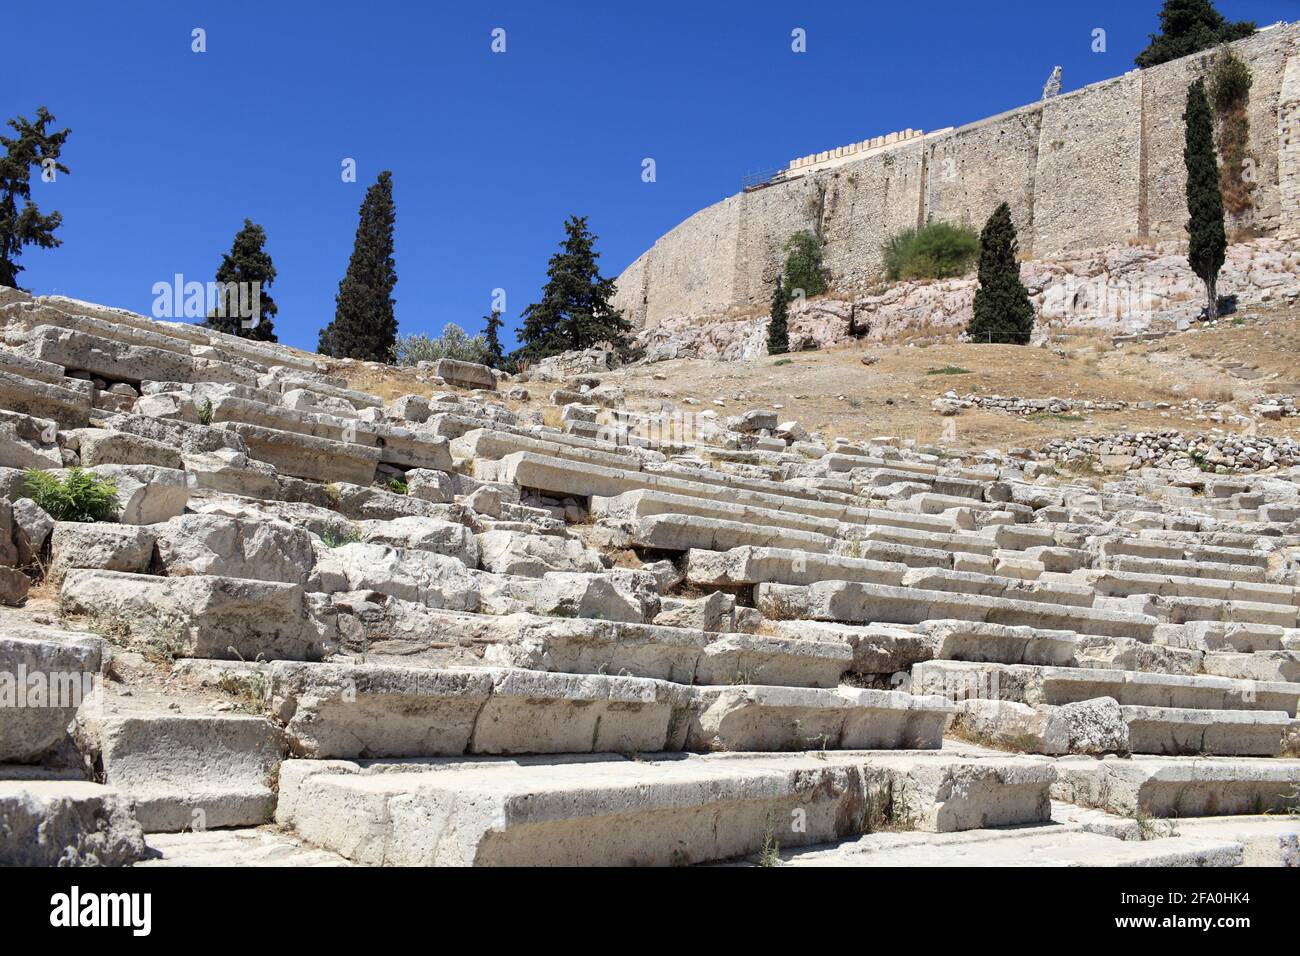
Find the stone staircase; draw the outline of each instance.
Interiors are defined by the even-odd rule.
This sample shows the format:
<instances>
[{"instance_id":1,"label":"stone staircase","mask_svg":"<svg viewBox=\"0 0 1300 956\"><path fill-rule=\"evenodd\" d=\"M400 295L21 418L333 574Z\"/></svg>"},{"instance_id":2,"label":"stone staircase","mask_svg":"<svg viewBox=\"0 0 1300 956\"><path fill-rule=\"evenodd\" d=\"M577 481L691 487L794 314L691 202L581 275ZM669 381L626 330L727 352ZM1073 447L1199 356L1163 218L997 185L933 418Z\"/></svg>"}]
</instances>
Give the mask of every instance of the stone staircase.
<instances>
[{"instance_id":1,"label":"stone staircase","mask_svg":"<svg viewBox=\"0 0 1300 956\"><path fill-rule=\"evenodd\" d=\"M440 362L439 385L389 401L355 390L312 355L60 298L0 291L0 591L0 675L39 675L51 702L0 710L0 863L539 865L694 864L745 860L796 865L1274 864L1292 861L1300 793L1300 475L1283 468L1243 478L1147 469L1100 488L1030 472L1020 459L990 453L960 461L920 453L893 439L825 444L765 410L726 420L629 409L590 377L554 382L553 409L511 409L484 368ZM55 522L26 495L24 468L78 468L117 482L116 522ZM1148 826L1150 818L1224 818L1185 836Z\"/></svg>"}]
</instances>

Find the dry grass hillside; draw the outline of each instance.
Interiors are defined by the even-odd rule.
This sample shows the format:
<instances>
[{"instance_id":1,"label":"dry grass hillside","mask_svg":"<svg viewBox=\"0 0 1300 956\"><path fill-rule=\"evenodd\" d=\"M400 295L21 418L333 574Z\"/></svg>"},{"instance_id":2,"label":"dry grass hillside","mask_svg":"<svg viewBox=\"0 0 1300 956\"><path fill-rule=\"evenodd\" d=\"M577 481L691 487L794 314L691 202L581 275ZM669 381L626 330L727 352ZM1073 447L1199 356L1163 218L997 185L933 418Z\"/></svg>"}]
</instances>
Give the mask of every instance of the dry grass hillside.
<instances>
[{"instance_id":1,"label":"dry grass hillside","mask_svg":"<svg viewBox=\"0 0 1300 956\"><path fill-rule=\"evenodd\" d=\"M1218 402L1225 421L1233 412L1248 413L1252 403L1271 394L1300 394L1300 309L1280 308L1222 320L1217 327L1191 330L1151 342L1114 346L1107 335L1062 335L1043 348L949 343L922 345L843 345L820 351L732 362L686 359L616 370L602 376L602 383L623 388L630 409L655 412L668 403L696 413L711 410L724 417L757 407L773 407L813 431L854 439L890 434L960 450L1040 444L1060 436L1151 430L1207 431L1227 427L1182 404L1189 399ZM936 414L931 403L948 391L1010 397L1165 403L1171 407L1023 416L972 407L949 419ZM351 362L334 369L354 387L389 398L414 392L427 393L430 387L416 371ZM1300 434L1300 418L1258 422L1261 435ZM506 401L514 408L542 407L554 385L534 382L528 402Z\"/></svg>"}]
</instances>

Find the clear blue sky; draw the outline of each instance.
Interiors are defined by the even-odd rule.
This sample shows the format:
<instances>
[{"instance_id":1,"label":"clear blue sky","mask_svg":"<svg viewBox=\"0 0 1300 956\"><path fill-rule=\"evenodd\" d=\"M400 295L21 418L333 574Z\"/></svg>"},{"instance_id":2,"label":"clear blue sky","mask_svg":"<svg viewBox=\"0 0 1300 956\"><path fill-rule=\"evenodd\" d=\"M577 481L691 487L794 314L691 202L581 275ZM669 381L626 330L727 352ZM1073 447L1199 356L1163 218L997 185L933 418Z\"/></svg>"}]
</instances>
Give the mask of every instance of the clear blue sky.
<instances>
[{"instance_id":1,"label":"clear blue sky","mask_svg":"<svg viewBox=\"0 0 1300 956\"><path fill-rule=\"evenodd\" d=\"M479 331L494 288L506 289L508 327L537 295L567 214L589 214L605 274L616 275L659 236L696 211L737 191L744 173L783 166L792 157L898 129L955 126L1035 100L1054 64L1063 65L1065 91L1127 71L1157 24L1158 0L936 0L926 3L690 0L480 3L245 0L69 0L57 4L16 2L6 11L0 120L45 104L72 133L63 155L72 175L32 186L42 210L63 212L62 248L27 251L20 280L29 288L150 312L153 284L175 275L208 282L245 216L265 226L279 277L273 288L280 341L313 349L319 327L331 320L365 188L383 168L393 169L396 204L396 308L402 332L437 332L449 320ZM1300 14L1296 0L1217 0L1225 16L1267 24ZM341 182L340 163L355 157L359 182ZM206 29L207 53L190 52L193 28ZM807 53L791 52L791 30L807 30ZM507 52L491 53L491 30L505 28ZM1107 53L1092 53L1092 30L1107 30ZM645 157L656 160L657 182L641 181Z\"/></svg>"}]
</instances>

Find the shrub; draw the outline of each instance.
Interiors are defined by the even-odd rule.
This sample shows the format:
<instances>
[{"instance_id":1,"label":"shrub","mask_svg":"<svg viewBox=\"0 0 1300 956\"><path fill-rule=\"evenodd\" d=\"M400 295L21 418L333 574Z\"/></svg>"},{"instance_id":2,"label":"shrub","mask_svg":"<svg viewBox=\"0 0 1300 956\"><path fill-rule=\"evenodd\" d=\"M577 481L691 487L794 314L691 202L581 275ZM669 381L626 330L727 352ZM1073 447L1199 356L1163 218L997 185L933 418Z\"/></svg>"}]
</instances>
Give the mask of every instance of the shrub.
<instances>
[{"instance_id":1,"label":"shrub","mask_svg":"<svg viewBox=\"0 0 1300 956\"><path fill-rule=\"evenodd\" d=\"M27 495L57 521L91 522L104 521L114 516L118 507L116 483L74 466L62 480L50 472L30 468L25 472L24 489Z\"/></svg>"},{"instance_id":2,"label":"shrub","mask_svg":"<svg viewBox=\"0 0 1300 956\"><path fill-rule=\"evenodd\" d=\"M944 278L960 276L970 271L979 254L979 237L971 227L935 221L920 228L909 228L891 236L882 248L887 278L892 281L921 278Z\"/></svg>"},{"instance_id":3,"label":"shrub","mask_svg":"<svg viewBox=\"0 0 1300 956\"><path fill-rule=\"evenodd\" d=\"M805 296L816 296L826 291L827 283L823 268L823 245L820 238L808 230L802 230L790 236L784 247L788 257L784 268L786 298L795 296L797 290L801 290Z\"/></svg>"},{"instance_id":4,"label":"shrub","mask_svg":"<svg viewBox=\"0 0 1300 956\"><path fill-rule=\"evenodd\" d=\"M397 365L412 366L422 361L436 361L444 358L484 364L488 356L487 342L482 335L471 337L460 327L454 323L449 323L444 326L441 337L433 337L420 333L400 337L394 348L394 359Z\"/></svg>"}]
</instances>

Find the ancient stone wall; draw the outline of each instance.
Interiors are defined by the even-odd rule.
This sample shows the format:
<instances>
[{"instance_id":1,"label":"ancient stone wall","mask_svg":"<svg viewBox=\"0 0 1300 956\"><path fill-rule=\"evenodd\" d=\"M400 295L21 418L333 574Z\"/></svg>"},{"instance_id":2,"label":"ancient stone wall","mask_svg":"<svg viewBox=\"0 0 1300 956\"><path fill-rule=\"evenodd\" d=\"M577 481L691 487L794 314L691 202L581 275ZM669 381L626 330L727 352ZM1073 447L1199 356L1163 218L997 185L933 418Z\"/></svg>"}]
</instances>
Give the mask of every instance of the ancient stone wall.
<instances>
[{"instance_id":1,"label":"ancient stone wall","mask_svg":"<svg viewBox=\"0 0 1300 956\"><path fill-rule=\"evenodd\" d=\"M697 213L656 242L620 276L617 302L640 327L673 318L736 315L766 308L788 236L801 229L817 229L825 241L826 266L833 288L849 292L869 285L880 274L882 242L900 229L931 221L963 222L978 228L1000 200L1010 202L1024 252L1047 259L1075 250L1128 242L1136 238L1177 239L1186 233L1182 116L1188 83L1212 69L1213 53L1203 53L1144 71L1137 71L944 133L902 142L892 148L736 195ZM1232 46L1252 70L1250 155L1256 209L1231 225L1271 236L1300 234L1300 23L1272 27Z\"/></svg>"}]
</instances>

